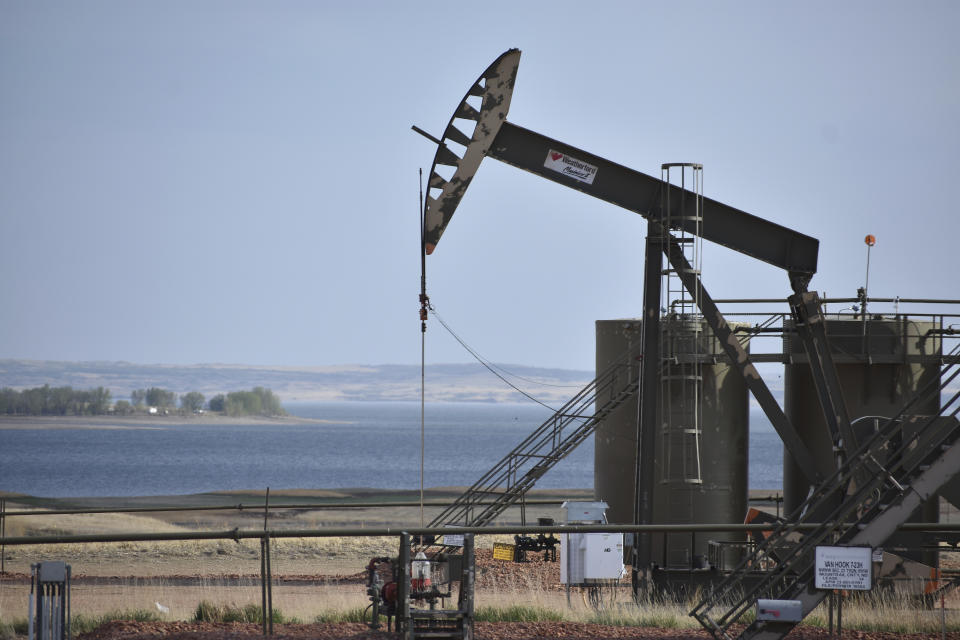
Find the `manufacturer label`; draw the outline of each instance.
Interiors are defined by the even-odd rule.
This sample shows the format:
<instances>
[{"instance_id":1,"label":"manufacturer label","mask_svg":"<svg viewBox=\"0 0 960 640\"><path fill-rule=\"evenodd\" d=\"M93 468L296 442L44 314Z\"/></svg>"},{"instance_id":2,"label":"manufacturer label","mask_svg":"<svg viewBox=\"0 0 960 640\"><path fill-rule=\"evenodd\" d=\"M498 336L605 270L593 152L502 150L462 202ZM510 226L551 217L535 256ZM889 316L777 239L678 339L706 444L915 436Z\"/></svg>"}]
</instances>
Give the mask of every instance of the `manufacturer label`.
<instances>
[{"instance_id":1,"label":"manufacturer label","mask_svg":"<svg viewBox=\"0 0 960 640\"><path fill-rule=\"evenodd\" d=\"M545 167L574 179L591 185L599 169L595 166L572 157L568 155L551 149L548 154L544 164Z\"/></svg>"}]
</instances>

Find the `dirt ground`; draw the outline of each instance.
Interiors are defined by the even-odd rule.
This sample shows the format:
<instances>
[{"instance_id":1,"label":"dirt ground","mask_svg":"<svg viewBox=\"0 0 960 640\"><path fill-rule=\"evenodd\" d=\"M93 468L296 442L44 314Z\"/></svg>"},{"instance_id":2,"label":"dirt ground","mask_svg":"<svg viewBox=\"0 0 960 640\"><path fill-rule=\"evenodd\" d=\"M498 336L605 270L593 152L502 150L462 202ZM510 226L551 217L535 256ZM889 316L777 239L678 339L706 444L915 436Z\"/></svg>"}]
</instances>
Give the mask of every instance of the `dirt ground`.
<instances>
[{"instance_id":1,"label":"dirt ground","mask_svg":"<svg viewBox=\"0 0 960 640\"><path fill-rule=\"evenodd\" d=\"M704 630L677 630L642 627L624 627L570 622L498 623L477 622L475 626L475 639L480 640L543 640L560 638L567 640L710 640L711 636ZM100 626L96 631L78 636L78 640L220 640L261 636L260 625L235 623L227 624L199 623L142 623L119 621ZM275 625L273 638L304 640L389 640L400 638L399 634L372 630L362 623L330 623L332 624ZM850 640L930 640L930 634L898 634L882 632L843 631L843 638ZM797 628L787 637L796 640L824 640L831 637L826 629ZM949 640L960 640L960 633L950 632L944 637Z\"/></svg>"}]
</instances>

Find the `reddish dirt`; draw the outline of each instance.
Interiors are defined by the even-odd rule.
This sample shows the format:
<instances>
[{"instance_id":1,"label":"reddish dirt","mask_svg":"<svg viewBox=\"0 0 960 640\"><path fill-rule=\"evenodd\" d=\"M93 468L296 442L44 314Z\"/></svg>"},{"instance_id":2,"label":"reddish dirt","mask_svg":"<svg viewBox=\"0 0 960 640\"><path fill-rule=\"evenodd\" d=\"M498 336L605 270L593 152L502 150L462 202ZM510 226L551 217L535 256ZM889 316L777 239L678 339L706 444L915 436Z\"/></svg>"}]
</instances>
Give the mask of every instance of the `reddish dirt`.
<instances>
[{"instance_id":1,"label":"reddish dirt","mask_svg":"<svg viewBox=\"0 0 960 640\"><path fill-rule=\"evenodd\" d=\"M560 623L548 622L526 623L490 623L478 622L475 627L476 640L542 640L560 638L567 640L710 640L711 636L706 631L672 630L631 627L618 627L581 623ZM260 625L236 623L143 622L116 621L102 626L93 632L79 635L78 640L215 640L262 637ZM293 639L334 640L391 640L400 638L398 634L371 630L361 623L275 625L273 638L277 640ZM842 637L848 640L929 640L928 634L900 634L881 632L845 631ZM797 640L825 640L830 636L825 629L800 628L793 631L788 637ZM945 636L950 640L960 640L960 633L952 632Z\"/></svg>"}]
</instances>

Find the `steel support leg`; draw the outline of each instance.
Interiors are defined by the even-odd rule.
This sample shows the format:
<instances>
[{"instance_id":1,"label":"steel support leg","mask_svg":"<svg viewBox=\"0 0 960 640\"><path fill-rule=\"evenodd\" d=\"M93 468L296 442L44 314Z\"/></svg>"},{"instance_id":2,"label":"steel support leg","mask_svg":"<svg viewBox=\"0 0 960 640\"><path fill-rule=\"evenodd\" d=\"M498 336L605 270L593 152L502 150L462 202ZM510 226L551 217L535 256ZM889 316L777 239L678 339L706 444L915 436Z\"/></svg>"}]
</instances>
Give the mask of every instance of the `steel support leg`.
<instances>
[{"instance_id":1,"label":"steel support leg","mask_svg":"<svg viewBox=\"0 0 960 640\"><path fill-rule=\"evenodd\" d=\"M660 377L660 301L661 290L663 229L659 223L651 221L648 225L645 259L642 332L643 352L639 385L638 407L635 497L636 504L634 522L641 525L651 524L653 520L653 492L655 484L654 462ZM632 559L632 583L635 596L649 592L649 571L651 562L652 545L649 533L639 533L635 535Z\"/></svg>"}]
</instances>

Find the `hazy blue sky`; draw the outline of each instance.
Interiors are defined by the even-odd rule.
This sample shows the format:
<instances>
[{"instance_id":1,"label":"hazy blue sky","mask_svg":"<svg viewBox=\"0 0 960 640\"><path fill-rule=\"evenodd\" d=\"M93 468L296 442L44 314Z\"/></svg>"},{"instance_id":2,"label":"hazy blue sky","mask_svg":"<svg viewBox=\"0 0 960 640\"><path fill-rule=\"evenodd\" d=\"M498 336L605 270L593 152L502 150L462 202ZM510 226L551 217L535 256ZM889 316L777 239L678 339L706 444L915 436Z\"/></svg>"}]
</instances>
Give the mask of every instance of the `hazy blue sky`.
<instances>
[{"instance_id":1,"label":"hazy blue sky","mask_svg":"<svg viewBox=\"0 0 960 640\"><path fill-rule=\"evenodd\" d=\"M412 123L438 135L467 88L493 59L512 46L523 52L509 120L650 174L666 161L703 162L706 195L821 239L820 269L811 286L832 296L852 295L864 279L864 234L875 234L869 287L875 296L958 298L956 181L960 168L960 4L954 2L409 2L0 1L0 358L296 365L420 362L417 168L429 169L435 146L409 130ZM488 159L427 266L429 293L440 315L483 355L498 362L589 369L593 366L594 320L639 314L644 223L640 217ZM715 297L785 297L790 291L785 273L709 245L704 256L705 283ZM427 337L428 362L466 362L470 357L432 320Z\"/></svg>"}]
</instances>

